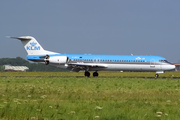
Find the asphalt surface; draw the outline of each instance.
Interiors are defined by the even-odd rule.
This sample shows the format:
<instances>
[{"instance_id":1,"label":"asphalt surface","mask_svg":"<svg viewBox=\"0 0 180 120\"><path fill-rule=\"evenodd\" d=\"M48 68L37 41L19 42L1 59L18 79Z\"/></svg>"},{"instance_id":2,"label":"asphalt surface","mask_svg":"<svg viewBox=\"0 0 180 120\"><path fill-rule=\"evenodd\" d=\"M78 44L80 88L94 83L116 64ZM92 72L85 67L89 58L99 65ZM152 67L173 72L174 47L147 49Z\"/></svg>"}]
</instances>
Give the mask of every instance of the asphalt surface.
<instances>
[{"instance_id":1,"label":"asphalt surface","mask_svg":"<svg viewBox=\"0 0 180 120\"><path fill-rule=\"evenodd\" d=\"M78 78L85 78L85 76L0 76L0 78L3 77L13 77L20 78L18 77L22 78L25 77L40 78L44 78L42 77L47 78L69 78L73 77ZM154 78L156 77L131 77L126 76L122 77L112 76L107 77L109 76L105 77L103 76L99 76L96 78L134 78L149 79L156 79ZM180 77L158 77L160 78L156 78L157 79L180 79ZM92 76L90 77L88 78L95 78Z\"/></svg>"}]
</instances>

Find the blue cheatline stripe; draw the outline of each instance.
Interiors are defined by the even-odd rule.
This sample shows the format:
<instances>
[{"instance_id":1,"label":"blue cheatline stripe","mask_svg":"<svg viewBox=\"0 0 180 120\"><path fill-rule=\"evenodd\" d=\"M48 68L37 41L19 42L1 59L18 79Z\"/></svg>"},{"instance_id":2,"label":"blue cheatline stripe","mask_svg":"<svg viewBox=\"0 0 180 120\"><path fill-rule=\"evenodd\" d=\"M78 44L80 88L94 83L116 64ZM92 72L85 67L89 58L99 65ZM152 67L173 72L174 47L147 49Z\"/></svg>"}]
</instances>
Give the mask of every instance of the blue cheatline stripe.
<instances>
[{"instance_id":1,"label":"blue cheatline stripe","mask_svg":"<svg viewBox=\"0 0 180 120\"><path fill-rule=\"evenodd\" d=\"M159 62L159 60L166 60L166 59L160 56L156 56L142 55L92 55L76 54L52 54L54 55L49 55L50 57L55 56L65 56L69 57L70 60L97 60L95 61L102 60L112 60L110 61L115 60L119 60L123 61L121 60L126 61L124 60L132 61L137 60L135 61L140 61L151 62L149 61ZM27 55L27 59L35 60L39 61L37 60L44 60L44 58L39 58L46 55Z\"/></svg>"}]
</instances>

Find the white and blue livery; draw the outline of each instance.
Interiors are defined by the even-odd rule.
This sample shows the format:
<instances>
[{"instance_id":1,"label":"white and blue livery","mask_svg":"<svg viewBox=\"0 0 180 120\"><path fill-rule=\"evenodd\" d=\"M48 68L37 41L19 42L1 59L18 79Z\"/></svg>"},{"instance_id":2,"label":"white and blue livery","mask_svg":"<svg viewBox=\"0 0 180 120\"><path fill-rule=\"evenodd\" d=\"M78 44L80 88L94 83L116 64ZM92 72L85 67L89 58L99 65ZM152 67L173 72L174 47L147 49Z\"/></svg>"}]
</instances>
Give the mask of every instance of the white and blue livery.
<instances>
[{"instance_id":1,"label":"white and blue livery","mask_svg":"<svg viewBox=\"0 0 180 120\"><path fill-rule=\"evenodd\" d=\"M96 55L76 54L62 54L45 50L43 48L36 40L34 37L28 36L24 36L20 37L8 37L11 38L17 39L21 40L21 41L24 46L24 47L28 54L27 57L28 60L36 62L41 62L46 64L47 65L51 65L66 69L73 71L78 72L81 70L85 70L85 76L89 77L90 76L90 72L88 71L95 71L92 76L98 76L98 71L155 71L156 73L155 77L159 77L158 73L164 73L164 71L172 70L175 69L175 66L169 62L164 58L159 56L139 55Z\"/></svg>"}]
</instances>

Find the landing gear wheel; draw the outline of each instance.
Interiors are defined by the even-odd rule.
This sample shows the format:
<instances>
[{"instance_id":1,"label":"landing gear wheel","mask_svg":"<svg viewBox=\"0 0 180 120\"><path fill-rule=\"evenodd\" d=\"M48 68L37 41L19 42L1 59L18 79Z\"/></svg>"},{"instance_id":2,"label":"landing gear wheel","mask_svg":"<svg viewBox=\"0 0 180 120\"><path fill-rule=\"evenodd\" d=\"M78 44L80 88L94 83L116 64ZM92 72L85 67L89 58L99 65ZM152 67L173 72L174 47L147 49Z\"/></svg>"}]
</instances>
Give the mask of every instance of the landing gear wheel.
<instances>
[{"instance_id":1,"label":"landing gear wheel","mask_svg":"<svg viewBox=\"0 0 180 120\"><path fill-rule=\"evenodd\" d=\"M94 72L93 75L93 77L98 77L98 73L96 72Z\"/></svg>"},{"instance_id":2,"label":"landing gear wheel","mask_svg":"<svg viewBox=\"0 0 180 120\"><path fill-rule=\"evenodd\" d=\"M48 65L49 63L49 61L45 61L45 65Z\"/></svg>"},{"instance_id":3,"label":"landing gear wheel","mask_svg":"<svg viewBox=\"0 0 180 120\"><path fill-rule=\"evenodd\" d=\"M160 76L157 74L155 74L155 78L158 78Z\"/></svg>"},{"instance_id":4,"label":"landing gear wheel","mask_svg":"<svg viewBox=\"0 0 180 120\"><path fill-rule=\"evenodd\" d=\"M88 77L90 77L90 74L87 70L84 75Z\"/></svg>"}]
</instances>

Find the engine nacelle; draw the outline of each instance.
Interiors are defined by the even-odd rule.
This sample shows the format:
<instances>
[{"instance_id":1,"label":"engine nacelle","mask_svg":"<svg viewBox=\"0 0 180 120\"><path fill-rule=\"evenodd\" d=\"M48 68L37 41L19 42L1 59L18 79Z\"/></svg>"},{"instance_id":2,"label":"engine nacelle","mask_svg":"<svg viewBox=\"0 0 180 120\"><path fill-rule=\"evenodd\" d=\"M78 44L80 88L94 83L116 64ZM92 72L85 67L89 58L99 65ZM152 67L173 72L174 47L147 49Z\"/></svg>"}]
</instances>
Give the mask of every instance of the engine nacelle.
<instances>
[{"instance_id":1,"label":"engine nacelle","mask_svg":"<svg viewBox=\"0 0 180 120\"><path fill-rule=\"evenodd\" d=\"M48 65L50 63L63 64L67 63L69 59L67 56L54 56L50 57L44 61L48 61Z\"/></svg>"}]
</instances>

